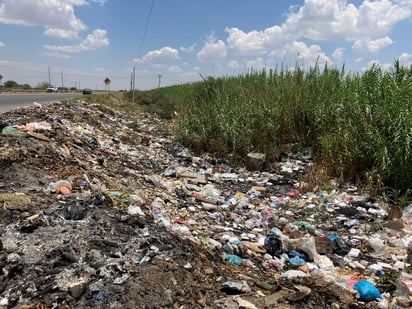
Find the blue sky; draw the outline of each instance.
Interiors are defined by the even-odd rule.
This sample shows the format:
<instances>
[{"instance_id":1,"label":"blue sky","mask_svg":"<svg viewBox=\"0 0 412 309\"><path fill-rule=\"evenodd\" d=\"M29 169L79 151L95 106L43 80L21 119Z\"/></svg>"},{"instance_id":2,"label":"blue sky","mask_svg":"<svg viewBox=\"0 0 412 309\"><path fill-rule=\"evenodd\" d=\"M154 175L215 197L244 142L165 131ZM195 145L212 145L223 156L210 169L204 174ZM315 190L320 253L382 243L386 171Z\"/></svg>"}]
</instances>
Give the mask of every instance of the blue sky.
<instances>
[{"instance_id":1,"label":"blue sky","mask_svg":"<svg viewBox=\"0 0 412 309\"><path fill-rule=\"evenodd\" d=\"M410 65L412 61L412 47L409 34L411 26L412 0L378 0L374 1L312 0L298 1L282 0L48 0L0 0L0 73L3 77L2 82L10 80L35 86L50 79L52 84L59 86L99 89L104 89L103 80L107 77L111 79L111 89L130 89L132 70L136 72L135 83L136 89L149 89L176 84L200 80L201 76L219 76L236 75L264 68L292 68L298 65L306 69L317 62L321 65L326 63L341 68L344 63L346 71L361 72L375 63L388 70L392 67L394 59L399 59L403 65Z\"/></svg>"}]
</instances>

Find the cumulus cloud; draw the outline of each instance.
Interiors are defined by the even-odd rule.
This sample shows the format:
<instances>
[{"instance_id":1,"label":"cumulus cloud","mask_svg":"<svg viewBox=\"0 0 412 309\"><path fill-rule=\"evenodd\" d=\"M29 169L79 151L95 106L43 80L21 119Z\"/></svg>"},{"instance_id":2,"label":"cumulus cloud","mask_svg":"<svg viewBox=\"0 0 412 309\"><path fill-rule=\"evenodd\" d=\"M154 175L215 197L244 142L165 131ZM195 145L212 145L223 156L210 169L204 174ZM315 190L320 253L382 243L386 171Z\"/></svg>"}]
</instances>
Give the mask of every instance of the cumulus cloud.
<instances>
[{"instance_id":1,"label":"cumulus cloud","mask_svg":"<svg viewBox=\"0 0 412 309\"><path fill-rule=\"evenodd\" d=\"M47 50L60 53L75 53L83 51L92 50L108 46L110 42L107 36L107 31L100 29L96 29L90 34L84 40L78 44L74 45L46 45L44 46Z\"/></svg>"},{"instance_id":2,"label":"cumulus cloud","mask_svg":"<svg viewBox=\"0 0 412 309\"><path fill-rule=\"evenodd\" d=\"M0 6L0 23L21 25L28 26L43 26L45 29L44 34L47 36L69 39L77 39L79 32L87 29L87 27L75 14L74 6L90 5L94 3L104 5L108 0L35 0L3 0Z\"/></svg>"},{"instance_id":3,"label":"cumulus cloud","mask_svg":"<svg viewBox=\"0 0 412 309\"><path fill-rule=\"evenodd\" d=\"M282 29L278 26L274 26L261 31L253 31L246 33L241 30L237 28L227 28L226 31L228 34L227 43L228 47L234 54L247 56L248 55L264 54L268 52L268 50L280 48L285 44L286 40L282 33Z\"/></svg>"},{"instance_id":4,"label":"cumulus cloud","mask_svg":"<svg viewBox=\"0 0 412 309\"><path fill-rule=\"evenodd\" d=\"M412 62L412 55L407 53L402 53L398 58L399 61L401 65L406 66L410 65Z\"/></svg>"},{"instance_id":5,"label":"cumulus cloud","mask_svg":"<svg viewBox=\"0 0 412 309\"><path fill-rule=\"evenodd\" d=\"M179 48L181 51L190 53L193 52L193 51L197 44L195 43L190 46L188 47L181 47Z\"/></svg>"},{"instance_id":6,"label":"cumulus cloud","mask_svg":"<svg viewBox=\"0 0 412 309\"><path fill-rule=\"evenodd\" d=\"M317 62L325 62L332 63L331 59L324 53L319 45L315 44L308 46L303 41L307 39L314 41L333 41L342 40L353 43L352 49L358 54L375 53L394 43L389 35L395 24L411 16L412 0L393 1L385 0L373 1L365 0L358 6L345 0L305 0L302 6L291 7L284 24L274 26L258 31L245 32L238 28L232 27L225 30L227 34L226 49L224 49L223 41L219 46L217 39L207 41L203 50L198 55L199 61L219 59L217 50L227 50L235 55L247 57L266 56L271 56L283 59L294 58L298 53L300 58L305 59L305 63L313 65ZM330 55L336 60L342 60L344 49L339 47Z\"/></svg>"},{"instance_id":7,"label":"cumulus cloud","mask_svg":"<svg viewBox=\"0 0 412 309\"><path fill-rule=\"evenodd\" d=\"M140 63L163 64L166 64L171 62L173 60L179 59L179 53L177 49L169 47L164 47L160 49L148 52L148 53L141 58L135 59L134 60L135 62Z\"/></svg>"},{"instance_id":8,"label":"cumulus cloud","mask_svg":"<svg viewBox=\"0 0 412 309\"><path fill-rule=\"evenodd\" d=\"M298 58L299 65L309 66L329 64L333 63L329 57L322 51L320 46L315 44L309 46L302 42L293 42L292 44L287 46L289 54L295 53Z\"/></svg>"},{"instance_id":9,"label":"cumulus cloud","mask_svg":"<svg viewBox=\"0 0 412 309\"><path fill-rule=\"evenodd\" d=\"M76 31L60 29L53 28L49 28L44 31L44 35L47 36L59 38L72 39L77 39L78 37L78 32Z\"/></svg>"},{"instance_id":10,"label":"cumulus cloud","mask_svg":"<svg viewBox=\"0 0 412 309\"><path fill-rule=\"evenodd\" d=\"M63 34L63 38L67 36L71 38L76 36L72 34L87 29L87 27L80 19L75 16L74 10L74 6L86 5L88 2L84 0L56 0L52 1L46 0L4 0L0 6L0 23L24 25L27 26L33 26L38 25L46 27L46 35L50 34L54 36L58 34ZM69 36L64 32L66 31L73 32ZM61 32L56 31L57 29Z\"/></svg>"},{"instance_id":11,"label":"cumulus cloud","mask_svg":"<svg viewBox=\"0 0 412 309\"><path fill-rule=\"evenodd\" d=\"M363 73L364 72L369 69L370 69L374 66L380 67L381 69L385 71L389 71L392 67L392 63L381 63L381 61L377 60L371 60L367 65L366 67L362 68Z\"/></svg>"},{"instance_id":12,"label":"cumulus cloud","mask_svg":"<svg viewBox=\"0 0 412 309\"><path fill-rule=\"evenodd\" d=\"M79 44L82 50L91 50L100 48L105 47L109 45L109 39L107 38L107 34L106 30L99 29L95 29L92 34L87 35L86 39Z\"/></svg>"},{"instance_id":13,"label":"cumulus cloud","mask_svg":"<svg viewBox=\"0 0 412 309\"><path fill-rule=\"evenodd\" d=\"M55 58L65 59L69 59L70 57L70 55L69 55L55 51L56 52L45 52L44 55Z\"/></svg>"},{"instance_id":14,"label":"cumulus cloud","mask_svg":"<svg viewBox=\"0 0 412 309\"><path fill-rule=\"evenodd\" d=\"M213 32L207 39L204 45L204 46L198 54L197 52L197 58L200 62L205 63L215 63L225 59L227 55L227 52L225 43L221 40L217 40Z\"/></svg>"},{"instance_id":15,"label":"cumulus cloud","mask_svg":"<svg viewBox=\"0 0 412 309\"><path fill-rule=\"evenodd\" d=\"M266 67L266 65L265 60L261 57L260 57L247 61L246 62L246 67L249 69L257 70L261 70Z\"/></svg>"},{"instance_id":16,"label":"cumulus cloud","mask_svg":"<svg viewBox=\"0 0 412 309\"><path fill-rule=\"evenodd\" d=\"M107 1L108 0L91 0L91 2L101 4L99 5L104 5Z\"/></svg>"},{"instance_id":17,"label":"cumulus cloud","mask_svg":"<svg viewBox=\"0 0 412 309\"><path fill-rule=\"evenodd\" d=\"M344 51L346 49L342 48L338 48L332 53L332 57L336 60L338 61L342 60Z\"/></svg>"},{"instance_id":18,"label":"cumulus cloud","mask_svg":"<svg viewBox=\"0 0 412 309\"><path fill-rule=\"evenodd\" d=\"M390 37L386 36L385 37L376 39L377 40L367 39L359 40L355 41L355 42L352 47L355 52L361 53L368 52L373 53L377 52L383 48L393 43L392 39Z\"/></svg>"},{"instance_id":19,"label":"cumulus cloud","mask_svg":"<svg viewBox=\"0 0 412 309\"><path fill-rule=\"evenodd\" d=\"M282 28L285 34L295 37L302 37L314 40L342 39L356 40L360 40L366 37L374 39L385 36L389 33L394 24L411 16L411 9L407 6L398 4L394 1L383 0L377 1L370 1L366 0L358 7L351 3L345 0L306 0L304 5L296 12L290 14Z\"/></svg>"},{"instance_id":20,"label":"cumulus cloud","mask_svg":"<svg viewBox=\"0 0 412 309\"><path fill-rule=\"evenodd\" d=\"M170 66L168 69L168 72L174 73L178 73L182 72L182 69L178 66L176 65L172 65L174 66Z\"/></svg>"},{"instance_id":21,"label":"cumulus cloud","mask_svg":"<svg viewBox=\"0 0 412 309\"><path fill-rule=\"evenodd\" d=\"M232 60L228 62L227 66L231 69L234 70L232 69L236 69L240 67L240 66L239 62L235 60Z\"/></svg>"}]
</instances>

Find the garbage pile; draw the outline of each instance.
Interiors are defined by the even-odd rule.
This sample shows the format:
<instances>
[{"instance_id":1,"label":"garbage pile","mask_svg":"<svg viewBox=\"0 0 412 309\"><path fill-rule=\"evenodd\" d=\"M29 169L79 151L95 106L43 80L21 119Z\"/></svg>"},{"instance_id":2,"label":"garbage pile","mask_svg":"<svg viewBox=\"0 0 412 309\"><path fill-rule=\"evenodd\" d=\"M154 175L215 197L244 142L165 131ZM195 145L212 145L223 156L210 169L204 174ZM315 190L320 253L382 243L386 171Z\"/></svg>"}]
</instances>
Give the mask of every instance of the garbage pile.
<instances>
[{"instance_id":1,"label":"garbage pile","mask_svg":"<svg viewBox=\"0 0 412 309\"><path fill-rule=\"evenodd\" d=\"M411 305L412 285L412 206L402 209L373 199L353 186L342 186L332 181L324 188L311 189L302 181L306 168L312 164L310 153L288 155L272 170L263 169L264 155L252 154L246 166L234 166L210 154L195 155L174 140L169 123L147 114L138 114L129 119L119 106L108 107L96 104L57 102L49 105L14 110L0 115L0 308L313 308L407 308Z\"/></svg>"}]
</instances>

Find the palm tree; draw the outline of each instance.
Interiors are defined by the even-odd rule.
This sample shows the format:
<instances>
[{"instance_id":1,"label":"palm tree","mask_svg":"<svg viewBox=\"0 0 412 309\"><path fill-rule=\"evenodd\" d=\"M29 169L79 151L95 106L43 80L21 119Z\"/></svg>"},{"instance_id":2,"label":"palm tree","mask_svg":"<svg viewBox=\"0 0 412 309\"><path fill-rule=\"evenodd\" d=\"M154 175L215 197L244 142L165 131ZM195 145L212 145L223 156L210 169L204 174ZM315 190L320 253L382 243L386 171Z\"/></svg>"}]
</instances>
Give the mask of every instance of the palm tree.
<instances>
[{"instance_id":1,"label":"palm tree","mask_svg":"<svg viewBox=\"0 0 412 309\"><path fill-rule=\"evenodd\" d=\"M110 93L110 85L111 81L107 76L104 80L105 86L105 92L106 90L106 86L108 86L109 87L109 91Z\"/></svg>"}]
</instances>

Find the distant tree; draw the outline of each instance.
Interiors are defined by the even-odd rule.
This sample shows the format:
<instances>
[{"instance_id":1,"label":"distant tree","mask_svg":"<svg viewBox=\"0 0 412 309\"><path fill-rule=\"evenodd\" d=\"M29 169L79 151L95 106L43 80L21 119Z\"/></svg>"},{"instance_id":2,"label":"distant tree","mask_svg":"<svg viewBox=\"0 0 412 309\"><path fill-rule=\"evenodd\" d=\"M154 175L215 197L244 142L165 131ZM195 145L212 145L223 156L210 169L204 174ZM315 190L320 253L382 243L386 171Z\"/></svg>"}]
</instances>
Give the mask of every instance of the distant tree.
<instances>
[{"instance_id":1,"label":"distant tree","mask_svg":"<svg viewBox=\"0 0 412 309\"><path fill-rule=\"evenodd\" d=\"M106 90L106 86L108 86L109 93L110 91L110 85L111 81L107 76L104 80L105 86L105 92Z\"/></svg>"},{"instance_id":2,"label":"distant tree","mask_svg":"<svg viewBox=\"0 0 412 309\"><path fill-rule=\"evenodd\" d=\"M27 89L31 89L31 86L28 84L24 84L20 86L22 87L20 88Z\"/></svg>"},{"instance_id":3,"label":"distant tree","mask_svg":"<svg viewBox=\"0 0 412 309\"><path fill-rule=\"evenodd\" d=\"M38 84L36 88L41 89L47 89L47 88L49 85L49 83L47 82L42 82Z\"/></svg>"},{"instance_id":4,"label":"distant tree","mask_svg":"<svg viewBox=\"0 0 412 309\"><path fill-rule=\"evenodd\" d=\"M14 88L18 86L18 83L14 81L10 80L9 80L5 82L4 81L4 86L7 88Z\"/></svg>"}]
</instances>

